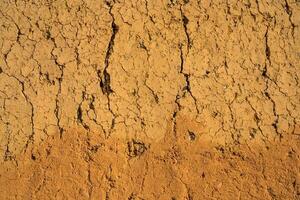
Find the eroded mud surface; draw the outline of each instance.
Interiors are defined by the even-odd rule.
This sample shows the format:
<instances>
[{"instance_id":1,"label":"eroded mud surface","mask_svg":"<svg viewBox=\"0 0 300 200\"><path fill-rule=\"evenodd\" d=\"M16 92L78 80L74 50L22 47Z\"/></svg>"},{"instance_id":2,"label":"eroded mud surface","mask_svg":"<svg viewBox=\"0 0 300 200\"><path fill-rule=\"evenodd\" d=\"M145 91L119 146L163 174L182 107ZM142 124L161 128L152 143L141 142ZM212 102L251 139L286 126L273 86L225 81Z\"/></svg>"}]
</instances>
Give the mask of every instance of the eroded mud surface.
<instances>
[{"instance_id":1,"label":"eroded mud surface","mask_svg":"<svg viewBox=\"0 0 300 200\"><path fill-rule=\"evenodd\" d=\"M299 83L300 69L300 2L296 0L264 1L246 0L238 1L182 0L76 1L5 1L0 2L0 195L1 199L206 199L300 199L300 90Z\"/></svg>"}]
</instances>

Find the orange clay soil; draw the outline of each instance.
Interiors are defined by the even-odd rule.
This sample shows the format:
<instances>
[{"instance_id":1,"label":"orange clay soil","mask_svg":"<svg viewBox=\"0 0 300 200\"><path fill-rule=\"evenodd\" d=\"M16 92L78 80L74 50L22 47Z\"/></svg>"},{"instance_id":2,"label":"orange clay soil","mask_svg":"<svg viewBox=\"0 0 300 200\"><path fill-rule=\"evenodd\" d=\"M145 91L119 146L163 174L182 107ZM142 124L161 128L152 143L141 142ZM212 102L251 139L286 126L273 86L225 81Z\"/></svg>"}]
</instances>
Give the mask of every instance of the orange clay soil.
<instances>
[{"instance_id":1,"label":"orange clay soil","mask_svg":"<svg viewBox=\"0 0 300 200\"><path fill-rule=\"evenodd\" d=\"M0 6L0 199L55 199L153 200L239 199L300 200L300 0L294 0L81 0L34 0L16 1L1 0Z\"/></svg>"}]
</instances>

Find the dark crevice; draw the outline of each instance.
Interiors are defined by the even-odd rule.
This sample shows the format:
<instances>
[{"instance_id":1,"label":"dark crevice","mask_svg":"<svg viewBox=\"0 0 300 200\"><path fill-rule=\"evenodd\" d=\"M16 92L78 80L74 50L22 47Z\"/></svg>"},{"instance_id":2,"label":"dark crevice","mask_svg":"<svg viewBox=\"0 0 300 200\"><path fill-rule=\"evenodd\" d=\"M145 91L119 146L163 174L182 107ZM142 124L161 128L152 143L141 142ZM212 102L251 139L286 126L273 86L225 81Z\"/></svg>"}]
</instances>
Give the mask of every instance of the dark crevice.
<instances>
[{"instance_id":1,"label":"dark crevice","mask_svg":"<svg viewBox=\"0 0 300 200\"><path fill-rule=\"evenodd\" d=\"M267 189L269 196L273 199L277 199L277 197L274 191L271 187L268 187Z\"/></svg>"},{"instance_id":2,"label":"dark crevice","mask_svg":"<svg viewBox=\"0 0 300 200\"><path fill-rule=\"evenodd\" d=\"M276 104L274 100L273 100L268 91L269 87L269 81L274 82L268 73L268 66L272 66L271 57L270 59L271 53L271 51L269 45L269 41L268 34L269 28L268 26L264 36L265 38L265 55L267 59L267 61L262 72L262 76L266 79L266 87L264 93L264 94L272 104L272 109L275 119L272 124L272 126L279 137L281 140L282 136L280 132L279 134L278 126L279 116L276 111ZM277 86L276 82L275 85Z\"/></svg>"},{"instance_id":3,"label":"dark crevice","mask_svg":"<svg viewBox=\"0 0 300 200\"><path fill-rule=\"evenodd\" d=\"M103 72L103 77L100 82L100 86L102 90L103 93L107 95L108 95L114 91L111 89L110 82L110 75L107 71L106 68Z\"/></svg>"},{"instance_id":4,"label":"dark crevice","mask_svg":"<svg viewBox=\"0 0 300 200\"><path fill-rule=\"evenodd\" d=\"M11 161L15 159L15 155L14 157L13 155L8 148L8 145L7 148L4 154L4 161Z\"/></svg>"},{"instance_id":5,"label":"dark crevice","mask_svg":"<svg viewBox=\"0 0 300 200\"><path fill-rule=\"evenodd\" d=\"M116 115L111 108L111 105L109 97L108 99L108 109L113 116L113 117L111 122L110 133L113 128L114 130L115 122Z\"/></svg>"},{"instance_id":6,"label":"dark crevice","mask_svg":"<svg viewBox=\"0 0 300 200\"><path fill-rule=\"evenodd\" d=\"M93 95L91 95L91 98L89 104L89 112L90 110L94 113L95 117L96 118L91 118L89 117L91 116L87 115L89 119L93 121L96 125L100 126L102 130L104 133L105 135L106 133L106 131L101 123L97 121L98 116L97 115L95 108L94 101L95 103L95 96Z\"/></svg>"},{"instance_id":7,"label":"dark crevice","mask_svg":"<svg viewBox=\"0 0 300 200\"><path fill-rule=\"evenodd\" d=\"M35 161L36 160L36 156L33 154L31 154L31 160Z\"/></svg>"},{"instance_id":8,"label":"dark crevice","mask_svg":"<svg viewBox=\"0 0 300 200\"><path fill-rule=\"evenodd\" d=\"M64 131L64 130L62 126L61 127L60 111L61 113L60 107L60 103L59 99L61 94L62 87L62 83L64 75L64 70L65 66L64 64L60 64L57 59L57 56L53 54L54 49L58 47L57 46L54 38L50 36L50 38L54 45L54 47L51 52L51 57L54 61L55 65L59 68L60 72L60 76L57 78L58 82L58 89L55 100L55 106L54 113L56 120L57 126L59 130L60 137L61 139Z\"/></svg>"},{"instance_id":9,"label":"dark crevice","mask_svg":"<svg viewBox=\"0 0 300 200\"><path fill-rule=\"evenodd\" d=\"M269 64L271 67L271 61L270 57L271 53L270 48L268 42L269 39L268 38L269 27L268 25L264 36L265 40L265 55L267 59L268 63L267 62L265 63L264 68L262 72L262 76L268 79L270 79L270 76L269 78L267 71L268 73L267 64Z\"/></svg>"},{"instance_id":10,"label":"dark crevice","mask_svg":"<svg viewBox=\"0 0 300 200\"><path fill-rule=\"evenodd\" d=\"M273 100L268 92L265 92L265 96L270 100L272 104L272 109L274 117L275 115L275 120L273 121L272 126L274 129L276 133L280 138L281 140L282 136L282 135L283 134L279 133L278 126L279 116L276 111L276 104L274 100Z\"/></svg>"},{"instance_id":11,"label":"dark crevice","mask_svg":"<svg viewBox=\"0 0 300 200\"><path fill-rule=\"evenodd\" d=\"M109 170L108 172L105 176L105 178L108 183L108 187L105 193L105 200L109 200L111 199L110 196L111 190L116 187L116 180L113 179L112 174L112 165L109 166Z\"/></svg>"},{"instance_id":12,"label":"dark crevice","mask_svg":"<svg viewBox=\"0 0 300 200\"><path fill-rule=\"evenodd\" d=\"M263 15L263 14L260 10L259 2L260 1L256 0L255 1L257 7L257 11L258 9L259 14Z\"/></svg>"},{"instance_id":13,"label":"dark crevice","mask_svg":"<svg viewBox=\"0 0 300 200\"><path fill-rule=\"evenodd\" d=\"M190 75L186 73L184 73L184 57L183 53L182 44L179 45L180 53L180 69L179 73L183 75L185 79L185 83L186 83L182 90L183 90L183 95L180 95L179 92L176 96L175 102L177 106L177 107L173 113L172 117L173 121L173 131L176 138L177 133L176 126L177 125L176 118L178 113L181 109L181 106L179 102L182 97L185 97L186 93L187 92L192 98L194 102L197 113L198 114L200 114L197 103L197 99L195 97L192 93L190 83L189 77Z\"/></svg>"},{"instance_id":14,"label":"dark crevice","mask_svg":"<svg viewBox=\"0 0 300 200\"><path fill-rule=\"evenodd\" d=\"M232 108L232 105L236 99L237 97L237 93L235 93L234 99L226 105L228 105L228 108L230 112L230 116L232 124L232 127L234 131L232 132L231 130L231 136L235 144L240 144L240 138L241 136L240 131L236 126L237 121L236 116L236 112L235 114Z\"/></svg>"},{"instance_id":15,"label":"dark crevice","mask_svg":"<svg viewBox=\"0 0 300 200\"><path fill-rule=\"evenodd\" d=\"M109 3L106 4L109 6L109 13L112 19L111 27L112 31L111 37L106 51L105 60L104 66L103 75L100 81L100 86L102 90L103 93L107 95L111 94L113 91L110 84L110 74L108 73L108 69L111 55L113 51L115 37L117 33L119 28L118 27L115 23L115 19L113 14L112 11L113 5L112 5Z\"/></svg>"},{"instance_id":16,"label":"dark crevice","mask_svg":"<svg viewBox=\"0 0 300 200\"><path fill-rule=\"evenodd\" d=\"M131 194L128 198L128 200L135 200L136 198L136 194L135 193L131 193Z\"/></svg>"},{"instance_id":17,"label":"dark crevice","mask_svg":"<svg viewBox=\"0 0 300 200\"><path fill-rule=\"evenodd\" d=\"M78 122L82 124L83 121L82 116L82 107L81 109L82 102L81 102L78 107L77 112L77 120L80 121Z\"/></svg>"},{"instance_id":18,"label":"dark crevice","mask_svg":"<svg viewBox=\"0 0 300 200\"><path fill-rule=\"evenodd\" d=\"M180 98L181 98L179 94L177 94L176 97L175 102L177 106L176 110L174 111L172 116L173 122L173 129L174 135L176 138L177 134L177 122L176 120L178 112L181 110L181 106L179 102Z\"/></svg>"},{"instance_id":19,"label":"dark crevice","mask_svg":"<svg viewBox=\"0 0 300 200\"><path fill-rule=\"evenodd\" d=\"M8 76L15 79L19 83L21 87L21 91L24 97L26 102L30 105L31 111L30 120L31 128L31 132L28 137L28 139L25 145L25 153L27 149L29 145L29 144L34 142L35 131L34 116L34 108L33 104L30 100L28 96L25 92L25 83L15 76L4 73ZM9 152L8 148L7 147L7 152Z\"/></svg>"},{"instance_id":20,"label":"dark crevice","mask_svg":"<svg viewBox=\"0 0 300 200\"><path fill-rule=\"evenodd\" d=\"M259 114L250 102L247 96L246 99L245 99L248 104L249 104L251 108L254 113L254 120L256 123L256 125L259 131L262 135L264 138L265 136L260 126L261 118L260 120ZM253 139L255 137L255 133L252 131L250 134Z\"/></svg>"},{"instance_id":21,"label":"dark crevice","mask_svg":"<svg viewBox=\"0 0 300 200\"><path fill-rule=\"evenodd\" d=\"M265 53L266 57L270 64L271 64L270 55L271 55L270 48L268 44L268 34L269 28L267 28L265 35Z\"/></svg>"},{"instance_id":22,"label":"dark crevice","mask_svg":"<svg viewBox=\"0 0 300 200\"><path fill-rule=\"evenodd\" d=\"M90 134L89 129L86 133L86 142L87 148L85 160L87 165L87 181L88 195L88 199L92 199L93 187L93 185L91 175L91 161L94 161L92 157L92 155L95 151L93 150L93 146L91 145Z\"/></svg>"},{"instance_id":23,"label":"dark crevice","mask_svg":"<svg viewBox=\"0 0 300 200\"><path fill-rule=\"evenodd\" d=\"M289 17L289 21L292 27L292 35L294 39L294 34L296 25L293 23L292 18L292 12L288 3L287 0L285 0L285 10Z\"/></svg>"},{"instance_id":24,"label":"dark crevice","mask_svg":"<svg viewBox=\"0 0 300 200\"><path fill-rule=\"evenodd\" d=\"M25 92L25 83L15 76L11 75L8 74L2 71L2 73L3 73L8 76L15 79L19 83L21 87L21 91L24 97L26 102L30 105L31 112L30 119L31 128L31 132L28 137L28 139L25 145L25 153L27 149L29 145L29 144L34 142L35 132L34 115L34 108L33 104L30 100L28 95ZM8 145L6 151L7 152L9 153ZM5 59L6 65L7 63Z\"/></svg>"},{"instance_id":25,"label":"dark crevice","mask_svg":"<svg viewBox=\"0 0 300 200\"><path fill-rule=\"evenodd\" d=\"M192 45L189 33L188 34L188 30L187 26L189 22L189 19L185 16L183 11L181 6L180 9L182 20L183 26L187 41L187 51L189 51L189 49L190 49Z\"/></svg>"},{"instance_id":26,"label":"dark crevice","mask_svg":"<svg viewBox=\"0 0 300 200\"><path fill-rule=\"evenodd\" d=\"M278 83L269 76L268 71L268 66L272 67L271 56L271 50L269 44L268 31L269 33L269 26L267 26L267 29L264 36L265 40L265 55L267 59L267 63L266 61L264 67L262 70L262 76L267 79L266 84L267 82L267 90L269 86L269 81L271 81L279 90L283 95L287 95L286 94L282 92L282 91L278 85Z\"/></svg>"},{"instance_id":27,"label":"dark crevice","mask_svg":"<svg viewBox=\"0 0 300 200\"><path fill-rule=\"evenodd\" d=\"M54 112L57 122L58 130L59 128L60 137L62 137L62 135L64 131L65 130L61 127L60 114L60 108L59 103L60 105L59 97L60 99L62 85L63 77L63 66L60 66L61 74L61 75L58 79L58 89L55 100L55 107Z\"/></svg>"},{"instance_id":28,"label":"dark crevice","mask_svg":"<svg viewBox=\"0 0 300 200\"><path fill-rule=\"evenodd\" d=\"M113 93L113 91L111 87L111 77L108 71L108 69L110 62L110 58L112 54L114 46L115 38L117 33L119 29L120 28L116 25L115 20L115 18L113 12L112 14L113 4L109 2L106 2L107 6L109 6L109 13L112 19L111 26L112 32L108 46L106 52L104 65L104 69L101 77L101 73L98 69L97 74L100 79L100 87L104 95L105 94L107 98L107 103L109 112L111 113L113 117L112 116L111 126L109 132L110 133L112 129L113 129L115 125L115 121L116 115L111 108L111 104L109 95L112 93ZM107 137L110 135L106 135Z\"/></svg>"},{"instance_id":29,"label":"dark crevice","mask_svg":"<svg viewBox=\"0 0 300 200\"><path fill-rule=\"evenodd\" d=\"M77 120L80 121L78 122L82 124L83 121L82 116L82 112L81 103L78 107L77 112Z\"/></svg>"},{"instance_id":30,"label":"dark crevice","mask_svg":"<svg viewBox=\"0 0 300 200\"><path fill-rule=\"evenodd\" d=\"M188 132L189 140L194 141L196 138L196 134L193 132L188 130Z\"/></svg>"},{"instance_id":31,"label":"dark crevice","mask_svg":"<svg viewBox=\"0 0 300 200\"><path fill-rule=\"evenodd\" d=\"M90 130L89 126L88 125L84 123L83 119L83 115L82 104L85 99L85 93L83 90L82 95L82 100L79 105L77 109L77 119L78 123L79 123L85 128L83 129Z\"/></svg>"},{"instance_id":32,"label":"dark crevice","mask_svg":"<svg viewBox=\"0 0 300 200\"><path fill-rule=\"evenodd\" d=\"M33 143L34 141L35 132L34 119L34 107L32 103L29 99L28 95L25 92L25 87L24 82L23 82L17 78L15 77L16 81L17 79L19 83L20 83L22 91L23 96L24 95L26 102L30 105L31 111L31 115L30 119L31 123L31 133L28 138L27 142L25 146L25 152L28 147L29 143Z\"/></svg>"},{"instance_id":33,"label":"dark crevice","mask_svg":"<svg viewBox=\"0 0 300 200\"><path fill-rule=\"evenodd\" d=\"M159 103L159 97L151 87L147 85L147 81L145 80L144 84L150 91L153 96L154 99L157 104ZM148 75L147 73L147 77L148 79Z\"/></svg>"},{"instance_id":34,"label":"dark crevice","mask_svg":"<svg viewBox=\"0 0 300 200\"><path fill-rule=\"evenodd\" d=\"M10 161L15 159L15 157L11 151L10 151L9 147L11 139L11 131L10 133L7 129L8 133L8 137L5 151L4 156L4 161ZM6 125L8 125L7 123Z\"/></svg>"},{"instance_id":35,"label":"dark crevice","mask_svg":"<svg viewBox=\"0 0 300 200\"><path fill-rule=\"evenodd\" d=\"M197 100L193 94L192 93L190 83L190 75L186 73L182 72L184 71L184 58L183 54L182 45L178 46L180 47L180 58L181 62L180 69L180 73L184 75L186 84L183 89L184 93L184 95L183 95L184 97L186 90L192 98L194 102L197 113L198 115L200 112L198 108L197 101Z\"/></svg>"},{"instance_id":36,"label":"dark crevice","mask_svg":"<svg viewBox=\"0 0 300 200\"><path fill-rule=\"evenodd\" d=\"M22 34L20 29L18 25L15 23L17 30L17 35L16 42L20 44L22 46L20 42L20 36L24 35Z\"/></svg>"},{"instance_id":37,"label":"dark crevice","mask_svg":"<svg viewBox=\"0 0 300 200\"><path fill-rule=\"evenodd\" d=\"M76 65L79 66L77 65L81 64L80 55L79 57L79 53L78 50L79 52L78 47L75 47L75 53Z\"/></svg>"},{"instance_id":38,"label":"dark crevice","mask_svg":"<svg viewBox=\"0 0 300 200\"><path fill-rule=\"evenodd\" d=\"M91 178L91 167L89 162L87 162L88 166L88 172L87 170L88 174L87 176L88 186L88 193L89 199L91 199L93 190L93 186Z\"/></svg>"}]
</instances>

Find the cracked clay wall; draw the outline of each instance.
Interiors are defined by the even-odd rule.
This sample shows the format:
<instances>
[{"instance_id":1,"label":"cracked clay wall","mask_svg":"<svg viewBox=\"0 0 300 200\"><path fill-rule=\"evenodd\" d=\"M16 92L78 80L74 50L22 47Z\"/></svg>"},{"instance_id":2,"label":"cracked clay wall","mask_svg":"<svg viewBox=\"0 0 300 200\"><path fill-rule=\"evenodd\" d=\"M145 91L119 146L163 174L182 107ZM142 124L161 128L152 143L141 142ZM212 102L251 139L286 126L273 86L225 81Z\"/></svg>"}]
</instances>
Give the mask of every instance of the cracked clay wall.
<instances>
[{"instance_id":1,"label":"cracked clay wall","mask_svg":"<svg viewBox=\"0 0 300 200\"><path fill-rule=\"evenodd\" d=\"M300 69L300 2L296 0L180 0L73 0L10 1L4 0L0 2L0 183L0 199L220 199L300 199L300 89L299 85Z\"/></svg>"}]
</instances>

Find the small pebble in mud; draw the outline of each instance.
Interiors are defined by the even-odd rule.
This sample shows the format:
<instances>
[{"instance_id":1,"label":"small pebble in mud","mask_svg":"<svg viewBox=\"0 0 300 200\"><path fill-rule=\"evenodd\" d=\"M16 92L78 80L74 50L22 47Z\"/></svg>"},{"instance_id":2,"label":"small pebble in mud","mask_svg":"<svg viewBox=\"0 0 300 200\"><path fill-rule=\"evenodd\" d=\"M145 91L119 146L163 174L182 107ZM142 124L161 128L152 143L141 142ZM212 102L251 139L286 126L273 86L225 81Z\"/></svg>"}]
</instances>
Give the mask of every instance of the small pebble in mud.
<instances>
[{"instance_id":1,"label":"small pebble in mud","mask_svg":"<svg viewBox=\"0 0 300 200\"><path fill-rule=\"evenodd\" d=\"M190 140L193 141L196 139L196 136L194 132L190 131L188 131L189 137Z\"/></svg>"}]
</instances>

